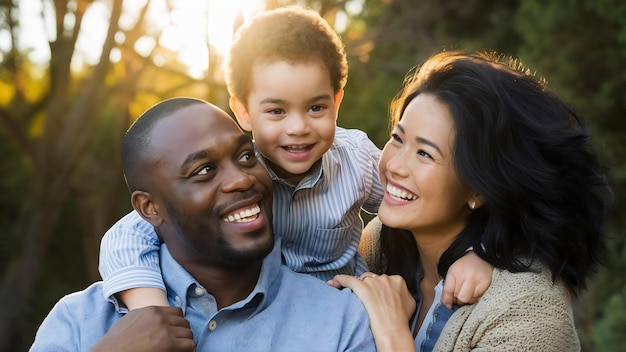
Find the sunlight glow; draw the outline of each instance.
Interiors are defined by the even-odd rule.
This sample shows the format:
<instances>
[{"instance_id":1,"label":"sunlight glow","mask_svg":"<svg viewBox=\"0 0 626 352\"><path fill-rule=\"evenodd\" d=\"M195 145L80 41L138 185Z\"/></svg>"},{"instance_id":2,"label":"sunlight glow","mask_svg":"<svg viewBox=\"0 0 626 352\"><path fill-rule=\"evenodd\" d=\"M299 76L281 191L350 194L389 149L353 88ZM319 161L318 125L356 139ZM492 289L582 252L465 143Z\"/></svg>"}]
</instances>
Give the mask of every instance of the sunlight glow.
<instances>
[{"instance_id":1,"label":"sunlight glow","mask_svg":"<svg viewBox=\"0 0 626 352\"><path fill-rule=\"evenodd\" d=\"M209 50L215 50L216 55L223 56L227 51L232 39L232 27L239 10L245 19L264 9L264 0L151 0L147 18L148 23L146 36L138 41L135 48L140 55L147 55L155 44L153 37L160 33L159 44L176 52L178 60L188 68L189 74L197 78L202 78L206 73L209 62ZM20 50L28 52L31 60L36 63L46 63L50 58L48 40L53 40L56 35L54 24L48 23L54 16L51 1L31 0L19 0L19 20L21 24L28 23L22 26L19 41ZM71 66L78 71L83 65L93 65L99 59L107 30L110 11L106 1L94 1L87 10L78 39L76 51ZM121 29L129 29L135 24L141 8L146 4L146 0L133 0L124 2L124 9L120 22ZM0 33L0 48L6 51L10 45L10 37L5 33ZM75 18L65 18L67 28L73 24ZM119 52L111 55L111 59L119 60ZM42 19L42 3L45 7L45 19ZM117 41L123 40L124 36L116 36Z\"/></svg>"},{"instance_id":2,"label":"sunlight glow","mask_svg":"<svg viewBox=\"0 0 626 352\"><path fill-rule=\"evenodd\" d=\"M215 50L217 55L224 55L227 51L232 39L232 29L238 10L246 18L263 9L264 1L260 0L207 0L203 1L173 0L168 3L173 7L168 13L164 7L160 9L160 16L169 16L170 24L163 32L159 40L160 44L177 52L179 60L188 67L192 76L200 77L204 75L209 64L209 50Z\"/></svg>"}]
</instances>

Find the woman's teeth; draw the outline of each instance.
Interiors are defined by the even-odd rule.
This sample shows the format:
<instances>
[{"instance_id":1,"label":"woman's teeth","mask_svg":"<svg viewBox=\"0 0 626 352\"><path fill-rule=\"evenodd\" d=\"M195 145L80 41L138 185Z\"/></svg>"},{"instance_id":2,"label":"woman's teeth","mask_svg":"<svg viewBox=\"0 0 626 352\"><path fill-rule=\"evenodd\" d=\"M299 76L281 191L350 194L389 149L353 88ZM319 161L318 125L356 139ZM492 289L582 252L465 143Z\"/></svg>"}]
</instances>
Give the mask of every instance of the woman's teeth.
<instances>
[{"instance_id":1,"label":"woman's teeth","mask_svg":"<svg viewBox=\"0 0 626 352\"><path fill-rule=\"evenodd\" d=\"M409 193L394 186L390 184L387 184L387 192L393 197L405 200L414 200L418 198L415 194Z\"/></svg>"}]
</instances>

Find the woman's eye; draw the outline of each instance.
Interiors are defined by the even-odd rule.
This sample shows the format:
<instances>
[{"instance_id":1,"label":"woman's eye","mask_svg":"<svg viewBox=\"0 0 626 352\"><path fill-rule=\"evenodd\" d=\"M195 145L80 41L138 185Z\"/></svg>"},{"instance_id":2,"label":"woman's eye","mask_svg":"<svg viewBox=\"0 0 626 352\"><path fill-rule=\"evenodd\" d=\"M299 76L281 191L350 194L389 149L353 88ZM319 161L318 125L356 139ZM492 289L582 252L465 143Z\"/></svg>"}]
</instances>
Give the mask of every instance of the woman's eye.
<instances>
[{"instance_id":1,"label":"woman's eye","mask_svg":"<svg viewBox=\"0 0 626 352\"><path fill-rule=\"evenodd\" d=\"M391 139L396 142L401 143L402 143L402 139L400 138L398 134L394 133L391 135Z\"/></svg>"},{"instance_id":2,"label":"woman's eye","mask_svg":"<svg viewBox=\"0 0 626 352\"><path fill-rule=\"evenodd\" d=\"M431 159L432 159L432 156L428 153L423 150L420 150L416 153L419 155L423 157L425 157Z\"/></svg>"}]
</instances>

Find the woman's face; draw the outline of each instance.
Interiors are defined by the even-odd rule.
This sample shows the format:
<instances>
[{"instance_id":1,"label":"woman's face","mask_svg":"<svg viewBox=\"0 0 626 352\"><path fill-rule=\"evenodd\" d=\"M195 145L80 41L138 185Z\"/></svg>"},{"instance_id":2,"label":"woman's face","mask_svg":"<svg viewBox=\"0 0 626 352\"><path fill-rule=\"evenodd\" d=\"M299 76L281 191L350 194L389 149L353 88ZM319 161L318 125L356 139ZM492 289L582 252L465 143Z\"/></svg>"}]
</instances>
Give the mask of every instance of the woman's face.
<instances>
[{"instance_id":1,"label":"woman's face","mask_svg":"<svg viewBox=\"0 0 626 352\"><path fill-rule=\"evenodd\" d=\"M391 138L384 147L380 161L380 176L385 192L378 214L382 222L388 226L412 231L416 236L434 236L440 240L443 236L456 237L466 224L466 218L470 211L468 205L472 195L471 189L461 183L455 171L452 152L455 140L454 121L446 105L430 94L420 94L409 103L398 124L394 126Z\"/></svg>"}]
</instances>

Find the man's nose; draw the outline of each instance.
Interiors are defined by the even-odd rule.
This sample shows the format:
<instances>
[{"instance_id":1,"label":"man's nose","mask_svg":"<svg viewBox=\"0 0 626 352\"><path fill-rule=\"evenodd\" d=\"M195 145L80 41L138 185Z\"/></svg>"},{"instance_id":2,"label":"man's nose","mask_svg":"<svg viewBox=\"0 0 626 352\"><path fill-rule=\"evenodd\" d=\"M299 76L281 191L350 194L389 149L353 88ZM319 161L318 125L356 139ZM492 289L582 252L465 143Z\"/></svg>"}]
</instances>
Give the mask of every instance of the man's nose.
<instances>
[{"instance_id":1,"label":"man's nose","mask_svg":"<svg viewBox=\"0 0 626 352\"><path fill-rule=\"evenodd\" d=\"M224 168L223 176L222 189L225 192L232 192L246 190L252 187L256 181L256 177L250 173L246 170L233 163L222 167Z\"/></svg>"}]
</instances>

